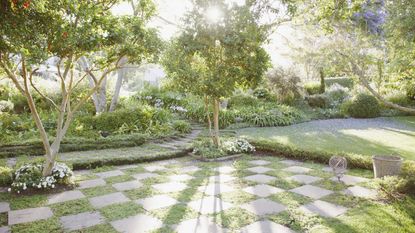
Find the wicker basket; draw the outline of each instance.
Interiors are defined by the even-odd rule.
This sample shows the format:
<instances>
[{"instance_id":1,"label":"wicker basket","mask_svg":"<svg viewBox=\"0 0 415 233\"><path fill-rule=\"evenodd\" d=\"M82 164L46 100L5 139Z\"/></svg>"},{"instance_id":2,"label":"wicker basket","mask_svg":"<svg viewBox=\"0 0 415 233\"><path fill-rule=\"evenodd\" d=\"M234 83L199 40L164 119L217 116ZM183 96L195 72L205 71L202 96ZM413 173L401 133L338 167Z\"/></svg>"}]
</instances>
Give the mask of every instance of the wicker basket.
<instances>
[{"instance_id":1,"label":"wicker basket","mask_svg":"<svg viewBox=\"0 0 415 233\"><path fill-rule=\"evenodd\" d=\"M382 156L376 155L372 157L374 170L374 174L375 178L380 178L386 176L391 176L398 175L400 172L403 159L401 157L397 156Z\"/></svg>"}]
</instances>

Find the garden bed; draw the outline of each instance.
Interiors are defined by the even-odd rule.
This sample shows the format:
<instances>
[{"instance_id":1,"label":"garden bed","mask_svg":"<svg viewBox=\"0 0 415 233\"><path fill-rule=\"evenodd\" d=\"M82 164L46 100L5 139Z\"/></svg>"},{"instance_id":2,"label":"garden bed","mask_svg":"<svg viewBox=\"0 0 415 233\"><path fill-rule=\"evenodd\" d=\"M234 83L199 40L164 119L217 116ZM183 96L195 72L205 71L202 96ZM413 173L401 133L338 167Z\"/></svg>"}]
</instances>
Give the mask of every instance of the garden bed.
<instances>
[{"instance_id":1,"label":"garden bed","mask_svg":"<svg viewBox=\"0 0 415 233\"><path fill-rule=\"evenodd\" d=\"M223 156L215 158L206 158L196 155L192 153L189 153L189 155L196 159L200 161L207 162L217 162L231 160L236 159L244 155L242 154L238 154Z\"/></svg>"}]
</instances>

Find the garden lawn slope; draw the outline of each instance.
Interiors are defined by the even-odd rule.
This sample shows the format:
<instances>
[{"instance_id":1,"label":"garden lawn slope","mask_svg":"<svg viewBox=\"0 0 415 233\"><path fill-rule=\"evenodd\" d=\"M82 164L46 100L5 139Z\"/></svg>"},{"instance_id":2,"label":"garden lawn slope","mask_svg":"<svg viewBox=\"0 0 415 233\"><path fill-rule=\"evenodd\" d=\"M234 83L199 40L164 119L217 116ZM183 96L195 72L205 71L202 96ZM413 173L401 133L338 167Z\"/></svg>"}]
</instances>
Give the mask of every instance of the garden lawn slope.
<instances>
[{"instance_id":1,"label":"garden lawn slope","mask_svg":"<svg viewBox=\"0 0 415 233\"><path fill-rule=\"evenodd\" d=\"M371 156L377 154L398 154L407 159L415 160L415 117L398 117L367 119L338 119L313 121L284 127L248 128L238 130L239 136L245 136L252 141L264 140L281 143L281 144L308 151L322 151L330 153L350 153Z\"/></svg>"}]
</instances>

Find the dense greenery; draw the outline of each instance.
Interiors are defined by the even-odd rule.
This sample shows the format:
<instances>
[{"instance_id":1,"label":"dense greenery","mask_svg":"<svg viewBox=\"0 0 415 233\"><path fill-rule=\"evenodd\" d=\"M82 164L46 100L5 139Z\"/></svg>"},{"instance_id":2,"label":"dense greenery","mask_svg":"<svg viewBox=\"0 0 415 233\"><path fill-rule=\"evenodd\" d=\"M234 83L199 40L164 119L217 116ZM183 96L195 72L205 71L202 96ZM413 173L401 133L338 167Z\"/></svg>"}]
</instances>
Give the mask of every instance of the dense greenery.
<instances>
[{"instance_id":1,"label":"dense greenery","mask_svg":"<svg viewBox=\"0 0 415 233\"><path fill-rule=\"evenodd\" d=\"M349 115L353 117L360 118L371 118L376 117L380 115L380 105L377 99L371 95L363 93L360 93L354 97L349 101L345 103L342 107L345 112Z\"/></svg>"}]
</instances>

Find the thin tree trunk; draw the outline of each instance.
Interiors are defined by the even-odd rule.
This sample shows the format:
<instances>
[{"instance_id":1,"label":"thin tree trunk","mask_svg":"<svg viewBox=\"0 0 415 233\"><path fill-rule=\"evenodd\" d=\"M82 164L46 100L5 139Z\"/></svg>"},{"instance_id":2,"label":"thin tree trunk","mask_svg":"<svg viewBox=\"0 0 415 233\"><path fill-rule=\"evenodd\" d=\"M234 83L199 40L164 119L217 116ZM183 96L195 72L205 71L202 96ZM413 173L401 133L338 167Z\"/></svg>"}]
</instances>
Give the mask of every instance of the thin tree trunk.
<instances>
[{"instance_id":1,"label":"thin tree trunk","mask_svg":"<svg viewBox=\"0 0 415 233\"><path fill-rule=\"evenodd\" d=\"M117 73L118 73L118 75L114 91L114 94L110 105L109 112L110 112L114 111L118 103L120 92L122 85L124 79L126 74L127 73L126 68L120 68Z\"/></svg>"},{"instance_id":2,"label":"thin tree trunk","mask_svg":"<svg viewBox=\"0 0 415 233\"><path fill-rule=\"evenodd\" d=\"M214 136L213 138L212 127L212 126L210 114L209 107L209 101L208 96L205 96L205 110L207 118L208 124L208 126L209 134L213 141Z\"/></svg>"},{"instance_id":3,"label":"thin tree trunk","mask_svg":"<svg viewBox=\"0 0 415 233\"><path fill-rule=\"evenodd\" d=\"M214 135L213 140L214 144L218 147L220 146L219 129L219 116L220 106L219 101L218 99L214 99L213 119L214 127Z\"/></svg>"}]
</instances>

